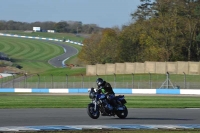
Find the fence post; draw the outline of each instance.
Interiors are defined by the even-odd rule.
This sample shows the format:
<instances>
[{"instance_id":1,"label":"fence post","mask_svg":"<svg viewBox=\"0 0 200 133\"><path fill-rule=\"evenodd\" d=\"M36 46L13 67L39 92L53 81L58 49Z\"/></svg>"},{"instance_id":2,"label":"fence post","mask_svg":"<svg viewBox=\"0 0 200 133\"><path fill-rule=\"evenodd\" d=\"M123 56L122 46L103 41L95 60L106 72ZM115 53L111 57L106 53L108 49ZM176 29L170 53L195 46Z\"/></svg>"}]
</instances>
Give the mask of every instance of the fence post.
<instances>
[{"instance_id":1,"label":"fence post","mask_svg":"<svg viewBox=\"0 0 200 133\"><path fill-rule=\"evenodd\" d=\"M151 80L151 73L149 71L149 81L150 89L152 89Z\"/></svg>"},{"instance_id":2,"label":"fence post","mask_svg":"<svg viewBox=\"0 0 200 133\"><path fill-rule=\"evenodd\" d=\"M116 74L114 72L114 88L116 88Z\"/></svg>"},{"instance_id":3,"label":"fence post","mask_svg":"<svg viewBox=\"0 0 200 133\"><path fill-rule=\"evenodd\" d=\"M66 87L68 88L68 74L66 74L66 84L67 86Z\"/></svg>"},{"instance_id":4,"label":"fence post","mask_svg":"<svg viewBox=\"0 0 200 133\"><path fill-rule=\"evenodd\" d=\"M37 74L38 78L38 87L36 88L39 88L40 82L40 76L41 75Z\"/></svg>"},{"instance_id":5,"label":"fence post","mask_svg":"<svg viewBox=\"0 0 200 133\"><path fill-rule=\"evenodd\" d=\"M14 75L12 73L13 79L13 89L14 87Z\"/></svg>"},{"instance_id":6,"label":"fence post","mask_svg":"<svg viewBox=\"0 0 200 133\"><path fill-rule=\"evenodd\" d=\"M82 88L84 88L84 79L83 74L81 74L82 78Z\"/></svg>"},{"instance_id":7,"label":"fence post","mask_svg":"<svg viewBox=\"0 0 200 133\"><path fill-rule=\"evenodd\" d=\"M184 89L186 89L186 76L185 72L183 72L184 74Z\"/></svg>"},{"instance_id":8,"label":"fence post","mask_svg":"<svg viewBox=\"0 0 200 133\"><path fill-rule=\"evenodd\" d=\"M169 89L169 73L168 72L166 73L167 77L167 89Z\"/></svg>"},{"instance_id":9,"label":"fence post","mask_svg":"<svg viewBox=\"0 0 200 133\"><path fill-rule=\"evenodd\" d=\"M52 88L54 87L53 82L53 75L51 73L51 82L52 86L51 84Z\"/></svg>"},{"instance_id":10,"label":"fence post","mask_svg":"<svg viewBox=\"0 0 200 133\"><path fill-rule=\"evenodd\" d=\"M26 88L26 73L24 73L24 88Z\"/></svg>"},{"instance_id":11,"label":"fence post","mask_svg":"<svg viewBox=\"0 0 200 133\"><path fill-rule=\"evenodd\" d=\"M3 81L3 77L0 73L1 79L1 87L2 89Z\"/></svg>"},{"instance_id":12,"label":"fence post","mask_svg":"<svg viewBox=\"0 0 200 133\"><path fill-rule=\"evenodd\" d=\"M134 87L134 74L132 72L132 90Z\"/></svg>"}]
</instances>

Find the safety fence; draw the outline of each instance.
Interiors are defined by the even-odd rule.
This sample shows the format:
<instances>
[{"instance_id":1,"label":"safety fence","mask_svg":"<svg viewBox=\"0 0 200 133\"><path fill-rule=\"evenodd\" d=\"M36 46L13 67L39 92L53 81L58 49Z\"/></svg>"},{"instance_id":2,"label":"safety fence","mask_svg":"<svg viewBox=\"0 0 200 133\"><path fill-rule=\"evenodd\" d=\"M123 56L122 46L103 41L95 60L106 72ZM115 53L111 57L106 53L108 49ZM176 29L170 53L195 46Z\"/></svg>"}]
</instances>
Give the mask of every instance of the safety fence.
<instances>
[{"instance_id":1,"label":"safety fence","mask_svg":"<svg viewBox=\"0 0 200 133\"><path fill-rule=\"evenodd\" d=\"M124 88L145 89L165 88L170 89L170 88L175 89L200 89L200 75L176 75L172 74L168 75L164 74L143 74L119 75L113 74L115 75L95 76L87 76L83 75L73 76L68 76L67 74L63 76L56 76L52 75L48 76L42 76L38 74L34 75L14 75L9 77L3 78L0 79L0 88L85 88L96 87L96 79L99 77L103 78L103 79L111 84L113 88Z\"/></svg>"},{"instance_id":2,"label":"safety fence","mask_svg":"<svg viewBox=\"0 0 200 133\"><path fill-rule=\"evenodd\" d=\"M1 83L1 88L85 88L96 87L96 84L93 82L56 82L39 82L25 82L27 83L19 82L16 82L12 83ZM133 84L130 82L110 82L113 88L127 88L144 89L160 88L171 88L175 89L176 88L181 89L179 88L186 89L199 89L200 87L200 83L198 82L191 83L177 82L173 86L173 88L170 84L169 87L167 87L167 84L163 86L161 85L164 83L160 82L150 82L152 83L146 82L134 82L134 84ZM177 87L176 85L177 83Z\"/></svg>"}]
</instances>

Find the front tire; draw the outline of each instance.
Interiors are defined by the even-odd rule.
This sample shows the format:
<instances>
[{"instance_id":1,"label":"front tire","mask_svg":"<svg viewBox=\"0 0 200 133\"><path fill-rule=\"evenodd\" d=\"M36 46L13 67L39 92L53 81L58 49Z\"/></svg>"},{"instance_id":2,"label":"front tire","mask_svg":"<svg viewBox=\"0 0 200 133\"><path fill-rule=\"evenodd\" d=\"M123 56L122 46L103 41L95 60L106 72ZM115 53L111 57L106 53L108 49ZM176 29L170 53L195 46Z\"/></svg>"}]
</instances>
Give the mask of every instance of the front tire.
<instances>
[{"instance_id":1,"label":"front tire","mask_svg":"<svg viewBox=\"0 0 200 133\"><path fill-rule=\"evenodd\" d=\"M125 106L123 106L124 110L122 111L117 111L116 115L121 119L125 119L127 117L128 113L127 107Z\"/></svg>"},{"instance_id":2,"label":"front tire","mask_svg":"<svg viewBox=\"0 0 200 133\"><path fill-rule=\"evenodd\" d=\"M94 109L95 105L93 104L88 104L87 110L87 114L93 119L98 119L100 115L99 109L97 105L96 110L96 112Z\"/></svg>"}]
</instances>

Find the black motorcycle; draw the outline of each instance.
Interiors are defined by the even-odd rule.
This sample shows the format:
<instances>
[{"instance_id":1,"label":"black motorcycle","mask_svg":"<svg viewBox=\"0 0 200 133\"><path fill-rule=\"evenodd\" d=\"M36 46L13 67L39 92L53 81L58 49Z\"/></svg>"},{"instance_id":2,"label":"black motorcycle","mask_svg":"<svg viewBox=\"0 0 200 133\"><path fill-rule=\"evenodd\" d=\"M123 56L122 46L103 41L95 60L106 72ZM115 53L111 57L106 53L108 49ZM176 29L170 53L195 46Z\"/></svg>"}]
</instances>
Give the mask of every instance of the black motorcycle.
<instances>
[{"instance_id":1,"label":"black motorcycle","mask_svg":"<svg viewBox=\"0 0 200 133\"><path fill-rule=\"evenodd\" d=\"M119 118L123 119L127 117L128 113L127 107L125 106L126 102L124 95L121 95L114 97L114 101L115 99L118 106L116 107L114 107L108 103L108 100L106 95L104 94L99 94L93 89L95 88L91 88L89 91L89 98L93 100L92 101L89 105L88 103L87 112L90 117L94 119L98 119L100 115L101 112L102 116L113 116L117 115Z\"/></svg>"}]
</instances>

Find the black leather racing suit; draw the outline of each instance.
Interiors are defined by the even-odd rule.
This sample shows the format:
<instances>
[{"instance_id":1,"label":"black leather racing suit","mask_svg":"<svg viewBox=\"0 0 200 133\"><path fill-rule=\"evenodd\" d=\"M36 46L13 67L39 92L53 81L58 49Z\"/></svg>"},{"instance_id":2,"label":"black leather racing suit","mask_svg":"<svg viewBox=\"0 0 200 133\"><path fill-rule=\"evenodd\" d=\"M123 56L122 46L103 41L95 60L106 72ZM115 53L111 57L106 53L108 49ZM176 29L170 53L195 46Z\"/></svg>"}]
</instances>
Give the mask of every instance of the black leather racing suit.
<instances>
[{"instance_id":1,"label":"black leather racing suit","mask_svg":"<svg viewBox=\"0 0 200 133\"><path fill-rule=\"evenodd\" d=\"M111 83L109 83L105 81L104 81L102 85L97 88L97 93L101 93L106 94L108 101L113 107L117 107L117 104L115 98L115 94L110 84Z\"/></svg>"}]
</instances>

